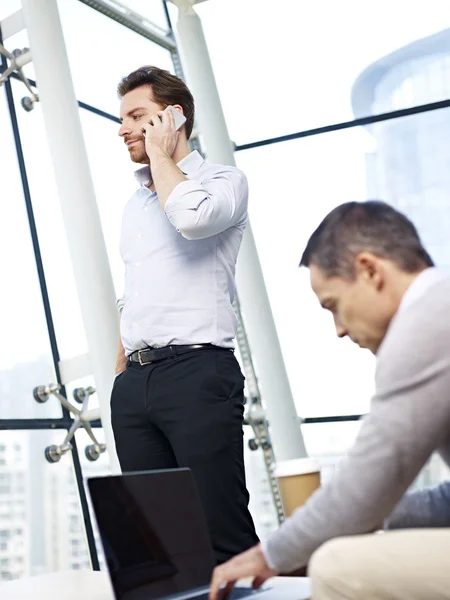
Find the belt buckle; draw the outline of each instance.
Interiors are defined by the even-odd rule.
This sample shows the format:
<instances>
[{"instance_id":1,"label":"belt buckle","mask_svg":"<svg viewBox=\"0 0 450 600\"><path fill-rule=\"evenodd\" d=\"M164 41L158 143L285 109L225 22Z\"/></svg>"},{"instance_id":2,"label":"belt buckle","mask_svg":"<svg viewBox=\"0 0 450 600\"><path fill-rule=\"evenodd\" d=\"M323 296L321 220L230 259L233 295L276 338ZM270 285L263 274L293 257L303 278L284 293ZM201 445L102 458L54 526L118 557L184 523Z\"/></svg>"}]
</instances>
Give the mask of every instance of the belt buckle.
<instances>
[{"instance_id":1,"label":"belt buckle","mask_svg":"<svg viewBox=\"0 0 450 600\"><path fill-rule=\"evenodd\" d=\"M151 361L146 361L144 362L141 357L141 352L146 351L144 350L138 350L138 357L139 363L141 366L145 366L150 364L153 362Z\"/></svg>"}]
</instances>

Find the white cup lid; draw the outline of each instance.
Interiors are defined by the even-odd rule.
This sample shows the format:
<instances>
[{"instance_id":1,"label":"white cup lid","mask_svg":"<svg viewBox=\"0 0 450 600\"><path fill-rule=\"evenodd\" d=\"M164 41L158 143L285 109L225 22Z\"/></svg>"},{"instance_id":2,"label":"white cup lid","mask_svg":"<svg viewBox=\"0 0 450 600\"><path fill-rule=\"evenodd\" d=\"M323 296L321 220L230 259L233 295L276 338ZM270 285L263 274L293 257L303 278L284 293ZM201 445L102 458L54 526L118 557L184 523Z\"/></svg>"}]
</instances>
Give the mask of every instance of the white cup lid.
<instances>
[{"instance_id":1,"label":"white cup lid","mask_svg":"<svg viewBox=\"0 0 450 600\"><path fill-rule=\"evenodd\" d=\"M320 472L320 463L315 459L306 457L306 458L293 459L284 461L277 462L275 470L275 477L285 477L316 472Z\"/></svg>"}]
</instances>

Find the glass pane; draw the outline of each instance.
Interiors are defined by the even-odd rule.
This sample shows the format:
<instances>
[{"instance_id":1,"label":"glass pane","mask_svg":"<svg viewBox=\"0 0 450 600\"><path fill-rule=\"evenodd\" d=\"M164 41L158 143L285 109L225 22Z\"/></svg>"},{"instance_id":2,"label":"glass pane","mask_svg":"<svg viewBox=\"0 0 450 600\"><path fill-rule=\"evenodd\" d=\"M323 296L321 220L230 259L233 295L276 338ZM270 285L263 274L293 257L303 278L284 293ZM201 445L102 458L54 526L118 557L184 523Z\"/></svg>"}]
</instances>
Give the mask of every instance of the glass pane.
<instances>
[{"instance_id":1,"label":"glass pane","mask_svg":"<svg viewBox=\"0 0 450 600\"><path fill-rule=\"evenodd\" d=\"M362 351L347 340L337 340L331 315L322 310L310 288L308 271L297 267L309 236L327 212L339 204L350 199L367 198L364 169L364 151L371 141L368 132L357 129L343 132L285 143L237 153L236 158L238 165L248 175L250 192L250 217L279 337L298 412L303 417L366 412L373 389L373 358L367 351ZM241 306L244 318L246 307Z\"/></svg>"},{"instance_id":2,"label":"glass pane","mask_svg":"<svg viewBox=\"0 0 450 600\"><path fill-rule=\"evenodd\" d=\"M317 459L321 467L321 482L325 484L334 473L339 462L347 453L354 443L359 432L361 425L360 421L351 421L347 422L313 423L304 423L301 427L303 437L308 455Z\"/></svg>"},{"instance_id":3,"label":"glass pane","mask_svg":"<svg viewBox=\"0 0 450 600\"><path fill-rule=\"evenodd\" d=\"M223 3L203 2L195 8L201 16L220 94L232 139L239 144L286 134L354 118L356 106L366 114L449 98L448 28L450 24L450 5L444 0L407 4L409 18L405 19L405 3L382 0L367 14L359 0L321 0L311 3L285 0L275 3L263 3L256 0L231 0ZM442 36L424 41L420 39L445 30ZM369 68L368 75L354 86L360 74ZM405 47L409 46L394 56L388 56Z\"/></svg>"},{"instance_id":4,"label":"glass pane","mask_svg":"<svg viewBox=\"0 0 450 600\"><path fill-rule=\"evenodd\" d=\"M172 70L171 56L169 52L107 17L76 0L59 0L58 4L70 63L70 67L76 93L78 99L112 114L118 114L119 106L116 89L121 78L142 65L153 65ZM82 43L80 43L80 34L82 30Z\"/></svg>"},{"instance_id":5,"label":"glass pane","mask_svg":"<svg viewBox=\"0 0 450 600\"><path fill-rule=\"evenodd\" d=\"M413 219L426 246L438 265L450 266L450 247L448 235L450 228L450 173L448 169L450 158L447 141L450 133L450 108L380 123L370 128L357 128L311 137L237 153L238 164L249 177L251 220L284 357L299 413L302 417L341 414L359 414L367 411L373 390L374 359L370 353L359 349L348 340L337 340L331 315L321 309L310 288L308 271L297 267L309 236L324 216L334 207L349 200L363 200L369 197L381 198L391 203ZM244 320L246 307L242 306Z\"/></svg>"},{"instance_id":6,"label":"glass pane","mask_svg":"<svg viewBox=\"0 0 450 600\"><path fill-rule=\"evenodd\" d=\"M7 106L4 93L0 89L0 118L1 138L0 153L2 196L2 216L0 220L0 274L2 282L9 282L0 295L0 306L2 341L0 352L0 418L15 418L61 416L60 407L50 404L38 405L32 395L33 387L55 381L50 344L28 221Z\"/></svg>"},{"instance_id":7,"label":"glass pane","mask_svg":"<svg viewBox=\"0 0 450 600\"><path fill-rule=\"evenodd\" d=\"M167 32L167 21L162 0L147 0L146 2L142 2L142 0L120 0L120 4L130 9L136 13L148 19L151 24L156 26L164 32Z\"/></svg>"},{"instance_id":8,"label":"glass pane","mask_svg":"<svg viewBox=\"0 0 450 600\"><path fill-rule=\"evenodd\" d=\"M80 507L74 479L71 457L67 455L62 457L58 464L49 464L44 457L45 448L53 444L60 444L65 436L65 430L56 431L0 431L0 581L14 579L49 572L77 568L78 563L74 560L74 539L73 524L80 520ZM85 554L85 535L76 531L78 552ZM89 568L89 563L85 560L80 565L84 568Z\"/></svg>"},{"instance_id":9,"label":"glass pane","mask_svg":"<svg viewBox=\"0 0 450 600\"><path fill-rule=\"evenodd\" d=\"M59 199L40 105L39 102L31 112L25 112L19 104L24 90L19 83L14 81L13 86L19 124L28 177L48 289L61 360L87 352L87 345L72 268Z\"/></svg>"},{"instance_id":10,"label":"glass pane","mask_svg":"<svg viewBox=\"0 0 450 600\"><path fill-rule=\"evenodd\" d=\"M21 0L3 0L0 4L0 21L6 18L21 9Z\"/></svg>"},{"instance_id":11,"label":"glass pane","mask_svg":"<svg viewBox=\"0 0 450 600\"><path fill-rule=\"evenodd\" d=\"M381 197L407 214L417 226L425 246L437 264L450 268L450 247L449 236L450 220L449 201L450 181L448 138L450 131L450 109L442 109L412 117L407 117L373 125L368 129L375 143L374 151L366 156L366 175L369 197Z\"/></svg>"},{"instance_id":12,"label":"glass pane","mask_svg":"<svg viewBox=\"0 0 450 600\"><path fill-rule=\"evenodd\" d=\"M353 446L361 427L361 421L347 422L312 423L302 425L302 431L309 456L317 458L321 466L321 480L324 484L333 476L340 461ZM410 490L431 487L449 478L450 472L448 467L437 454L433 454L416 479L410 487Z\"/></svg>"},{"instance_id":13,"label":"glass pane","mask_svg":"<svg viewBox=\"0 0 450 600\"><path fill-rule=\"evenodd\" d=\"M117 296L122 296L123 290L124 266L119 250L119 244L122 215L125 204L136 190L138 185L133 173L139 166L130 161L128 152L122 139L118 137L119 126L113 122L93 114L85 110L80 110L84 136L100 214L104 235Z\"/></svg>"}]
</instances>

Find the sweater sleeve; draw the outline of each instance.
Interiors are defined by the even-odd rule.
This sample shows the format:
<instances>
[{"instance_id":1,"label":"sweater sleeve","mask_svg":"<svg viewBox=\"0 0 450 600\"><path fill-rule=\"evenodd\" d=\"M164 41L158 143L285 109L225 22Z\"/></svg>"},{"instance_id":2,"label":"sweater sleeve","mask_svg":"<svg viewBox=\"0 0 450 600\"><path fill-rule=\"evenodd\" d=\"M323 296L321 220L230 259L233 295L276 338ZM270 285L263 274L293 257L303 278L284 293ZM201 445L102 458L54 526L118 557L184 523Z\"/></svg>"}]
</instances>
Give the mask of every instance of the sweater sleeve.
<instances>
[{"instance_id":1,"label":"sweater sleeve","mask_svg":"<svg viewBox=\"0 0 450 600\"><path fill-rule=\"evenodd\" d=\"M379 526L399 502L434 450L449 441L450 425L450 404L448 394L450 387L450 337L446 327L441 327L442 321L433 314L424 317L411 311L392 326L379 351L376 378L376 390L369 415L365 418L359 435L353 448L341 463L335 476L328 484L316 491L305 506L301 507L268 539L263 548L268 564L280 572L288 572L305 565L313 552L324 542L334 537L366 533Z\"/></svg>"}]
</instances>

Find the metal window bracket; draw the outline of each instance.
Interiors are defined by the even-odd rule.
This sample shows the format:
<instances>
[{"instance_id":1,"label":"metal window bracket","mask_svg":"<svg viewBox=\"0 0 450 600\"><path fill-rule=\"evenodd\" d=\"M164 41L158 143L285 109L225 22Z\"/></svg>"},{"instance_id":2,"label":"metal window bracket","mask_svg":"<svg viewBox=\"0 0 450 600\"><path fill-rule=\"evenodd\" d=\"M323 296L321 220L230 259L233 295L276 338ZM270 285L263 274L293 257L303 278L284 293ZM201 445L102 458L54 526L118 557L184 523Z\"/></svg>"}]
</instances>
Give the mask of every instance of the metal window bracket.
<instances>
[{"instance_id":1,"label":"metal window bracket","mask_svg":"<svg viewBox=\"0 0 450 600\"><path fill-rule=\"evenodd\" d=\"M21 99L21 106L28 112L34 108L34 104L39 101L39 97L32 89L22 70L24 66L32 61L31 53L28 48L16 49L11 53L0 43L0 54L4 56L9 62L8 66L0 74L0 86L7 81L10 76L15 72L25 86L30 94L30 96L26 96Z\"/></svg>"},{"instance_id":2,"label":"metal window bracket","mask_svg":"<svg viewBox=\"0 0 450 600\"><path fill-rule=\"evenodd\" d=\"M84 428L94 444L86 446L85 451L86 458L90 461L94 461L98 459L100 455L106 451L106 444L102 444L98 442L92 430L90 423L99 419L100 413L98 409L88 410L88 405L90 396L95 393L95 389L90 386L86 388L76 388L73 392L73 396L76 402L82 405L81 410L77 408L66 399L60 392L61 386L58 384L51 384L36 387L33 391L33 396L38 403L46 403L52 394L74 417L72 424L62 444L48 446L45 450L45 456L48 462L53 463L59 462L62 456L72 450L72 444L70 443L76 432L80 427Z\"/></svg>"}]
</instances>

